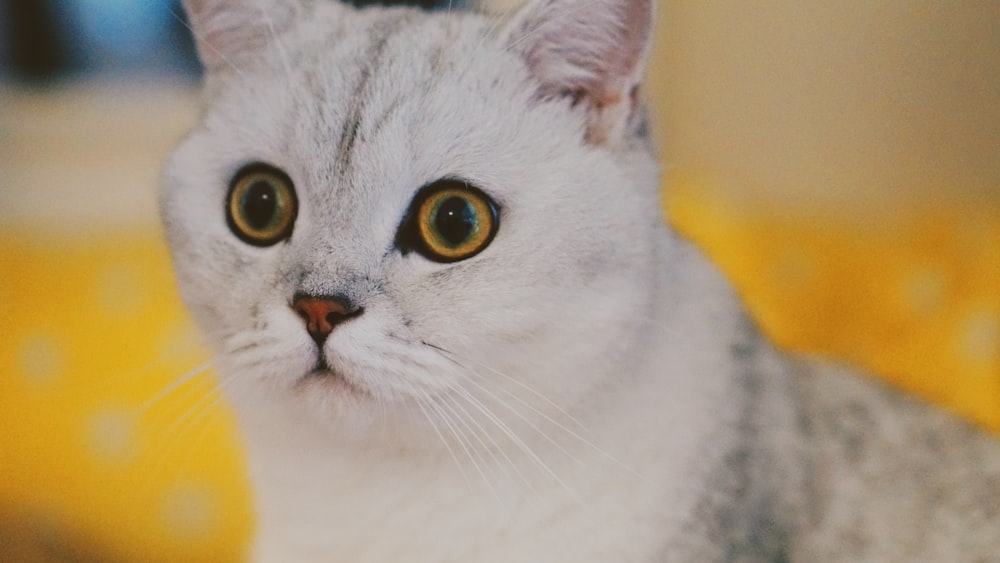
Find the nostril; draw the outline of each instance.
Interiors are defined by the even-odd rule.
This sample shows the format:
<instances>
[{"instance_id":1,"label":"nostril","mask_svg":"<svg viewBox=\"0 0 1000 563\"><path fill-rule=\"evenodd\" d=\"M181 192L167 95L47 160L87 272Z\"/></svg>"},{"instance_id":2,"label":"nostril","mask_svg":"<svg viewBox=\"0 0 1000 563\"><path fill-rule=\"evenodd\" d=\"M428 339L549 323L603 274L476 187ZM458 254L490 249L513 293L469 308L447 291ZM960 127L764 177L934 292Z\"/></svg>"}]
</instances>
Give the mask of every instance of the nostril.
<instances>
[{"instance_id":1,"label":"nostril","mask_svg":"<svg viewBox=\"0 0 1000 563\"><path fill-rule=\"evenodd\" d=\"M332 311L327 314L325 319L326 323L333 327L345 321L361 315L364 311L363 308L358 308L352 311L345 310L343 311Z\"/></svg>"},{"instance_id":2,"label":"nostril","mask_svg":"<svg viewBox=\"0 0 1000 563\"><path fill-rule=\"evenodd\" d=\"M319 346L322 346L327 338L339 324L359 315L363 312L363 308L351 306L347 300L339 297L312 297L304 295L297 295L293 301L292 308L305 323L306 329Z\"/></svg>"}]
</instances>

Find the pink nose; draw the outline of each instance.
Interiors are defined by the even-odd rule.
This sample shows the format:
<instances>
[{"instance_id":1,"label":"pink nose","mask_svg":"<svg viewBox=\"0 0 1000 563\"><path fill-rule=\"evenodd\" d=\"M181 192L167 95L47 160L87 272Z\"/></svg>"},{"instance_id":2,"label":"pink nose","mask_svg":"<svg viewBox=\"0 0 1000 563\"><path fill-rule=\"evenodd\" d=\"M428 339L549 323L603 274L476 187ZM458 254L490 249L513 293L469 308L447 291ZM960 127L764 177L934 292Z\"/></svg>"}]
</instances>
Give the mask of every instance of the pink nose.
<instances>
[{"instance_id":1,"label":"pink nose","mask_svg":"<svg viewBox=\"0 0 1000 563\"><path fill-rule=\"evenodd\" d=\"M318 346L322 346L328 337L339 324L361 313L361 309L350 310L341 299L318 297L298 296L293 301L292 308L303 320L306 324L306 329Z\"/></svg>"}]
</instances>

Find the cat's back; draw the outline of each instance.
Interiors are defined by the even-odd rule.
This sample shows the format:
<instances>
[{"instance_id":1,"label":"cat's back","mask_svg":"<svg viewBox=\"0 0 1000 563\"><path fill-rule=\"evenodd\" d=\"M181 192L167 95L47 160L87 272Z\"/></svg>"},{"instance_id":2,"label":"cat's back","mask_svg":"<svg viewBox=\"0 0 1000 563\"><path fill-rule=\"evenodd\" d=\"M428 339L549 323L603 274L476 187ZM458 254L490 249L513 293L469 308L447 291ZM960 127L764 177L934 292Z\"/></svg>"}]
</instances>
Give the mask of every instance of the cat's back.
<instances>
[{"instance_id":1,"label":"cat's back","mask_svg":"<svg viewBox=\"0 0 1000 563\"><path fill-rule=\"evenodd\" d=\"M809 509L802 524L808 541L803 545L809 556L831 561L955 561L988 562L1000 561L1000 441L950 414L885 386L867 376L828 365L810 364L796 374L794 391L798 396L797 431L806 464Z\"/></svg>"},{"instance_id":2,"label":"cat's back","mask_svg":"<svg viewBox=\"0 0 1000 563\"><path fill-rule=\"evenodd\" d=\"M718 466L706 469L701 500L688 519L683 533L666 549L665 561L757 561L878 562L940 561L987 563L1000 562L1000 441L955 416L887 386L868 375L834 364L790 357L770 346L748 322L733 343L736 396L728 407L739 412L728 430L732 438Z\"/></svg>"}]
</instances>

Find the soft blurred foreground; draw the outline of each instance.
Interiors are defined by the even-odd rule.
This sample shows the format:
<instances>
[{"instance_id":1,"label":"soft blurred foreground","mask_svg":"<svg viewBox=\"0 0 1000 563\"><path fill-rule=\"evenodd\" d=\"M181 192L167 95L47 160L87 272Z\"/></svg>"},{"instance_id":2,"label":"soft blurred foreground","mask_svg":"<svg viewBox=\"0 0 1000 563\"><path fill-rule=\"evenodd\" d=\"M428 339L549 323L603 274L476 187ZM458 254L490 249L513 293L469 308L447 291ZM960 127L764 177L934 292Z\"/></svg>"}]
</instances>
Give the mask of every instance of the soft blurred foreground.
<instances>
[{"instance_id":1,"label":"soft blurred foreground","mask_svg":"<svg viewBox=\"0 0 1000 563\"><path fill-rule=\"evenodd\" d=\"M705 247L738 285L762 325L780 344L864 365L885 379L991 430L1000 431L1000 158L1000 41L1000 5L995 2L755 5L733 2L663 4L647 96L654 108L666 166L668 214L678 227ZM183 58L159 50L151 47L167 72L106 53L61 78L0 83L0 392L0 561L240 561L253 524L239 440L189 319L178 301L155 214L155 187L163 159L197 117L197 95ZM148 23L170 45L176 20L167 12Z\"/></svg>"},{"instance_id":2,"label":"soft blurred foreground","mask_svg":"<svg viewBox=\"0 0 1000 563\"><path fill-rule=\"evenodd\" d=\"M0 428L0 561L238 561L251 524L241 453L228 411L223 407L211 373L202 367L208 357L177 297L168 256L155 217L155 186L163 158L196 116L196 98L192 87L163 82L143 85L79 83L53 91L3 91L0 109L6 133L12 133L13 143L1 145L0 166L14 182L3 187L0 266ZM200 374L176 388L169 385L192 371Z\"/></svg>"}]
</instances>

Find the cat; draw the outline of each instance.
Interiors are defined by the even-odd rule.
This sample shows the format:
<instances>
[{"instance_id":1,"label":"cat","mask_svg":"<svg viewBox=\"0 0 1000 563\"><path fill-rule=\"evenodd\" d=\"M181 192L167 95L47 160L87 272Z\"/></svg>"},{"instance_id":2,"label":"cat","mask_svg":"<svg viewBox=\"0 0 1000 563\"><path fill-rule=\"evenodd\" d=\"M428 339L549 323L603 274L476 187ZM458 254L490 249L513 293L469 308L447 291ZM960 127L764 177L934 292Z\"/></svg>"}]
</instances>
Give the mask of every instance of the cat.
<instances>
[{"instance_id":1,"label":"cat","mask_svg":"<svg viewBox=\"0 0 1000 563\"><path fill-rule=\"evenodd\" d=\"M182 297L216 355L223 389L243 430L258 522L251 555L253 561L423 562L1000 561L1000 444L954 418L842 368L784 356L761 336L726 280L704 256L663 222L659 200L660 178L641 89L653 29L653 0L535 0L500 18L469 9L428 11L403 7L357 7L328 0L186 0L186 7L206 71L204 117L167 162L161 192L161 211Z\"/></svg>"}]
</instances>

